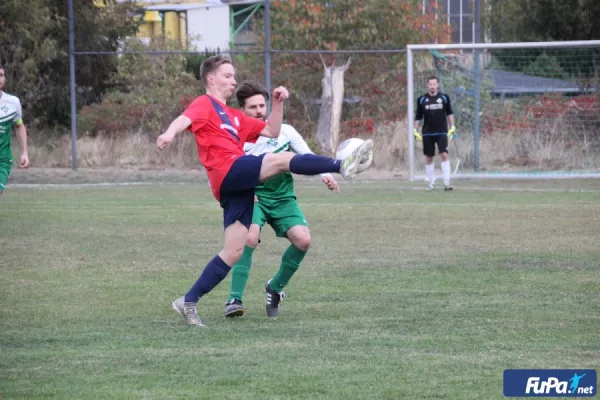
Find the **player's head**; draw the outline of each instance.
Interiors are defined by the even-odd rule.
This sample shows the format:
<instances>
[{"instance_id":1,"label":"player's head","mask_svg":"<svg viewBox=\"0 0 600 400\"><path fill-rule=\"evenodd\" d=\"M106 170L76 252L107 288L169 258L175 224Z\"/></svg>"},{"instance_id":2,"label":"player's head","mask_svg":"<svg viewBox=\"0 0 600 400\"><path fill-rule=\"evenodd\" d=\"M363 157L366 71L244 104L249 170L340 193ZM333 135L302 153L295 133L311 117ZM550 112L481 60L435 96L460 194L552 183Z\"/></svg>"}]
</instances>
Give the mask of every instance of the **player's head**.
<instances>
[{"instance_id":1,"label":"player's head","mask_svg":"<svg viewBox=\"0 0 600 400\"><path fill-rule=\"evenodd\" d=\"M428 93L433 96L437 94L439 87L439 81L438 77L434 76L430 76L428 79Z\"/></svg>"},{"instance_id":2,"label":"player's head","mask_svg":"<svg viewBox=\"0 0 600 400\"><path fill-rule=\"evenodd\" d=\"M2 65L0 65L0 91L4 89L5 83L6 82L5 73L4 69Z\"/></svg>"},{"instance_id":3,"label":"player's head","mask_svg":"<svg viewBox=\"0 0 600 400\"><path fill-rule=\"evenodd\" d=\"M251 117L266 120L266 114L267 110L266 103L269 99L269 95L265 87L260 83L253 81L245 81L240 84L236 92L237 101L239 106L245 114Z\"/></svg>"},{"instance_id":4,"label":"player's head","mask_svg":"<svg viewBox=\"0 0 600 400\"><path fill-rule=\"evenodd\" d=\"M222 95L225 99L230 97L235 90L236 83L235 78L235 70L229 57L221 55L217 55L208 58L203 62L200 68L200 72L201 78L208 92L216 92Z\"/></svg>"}]
</instances>

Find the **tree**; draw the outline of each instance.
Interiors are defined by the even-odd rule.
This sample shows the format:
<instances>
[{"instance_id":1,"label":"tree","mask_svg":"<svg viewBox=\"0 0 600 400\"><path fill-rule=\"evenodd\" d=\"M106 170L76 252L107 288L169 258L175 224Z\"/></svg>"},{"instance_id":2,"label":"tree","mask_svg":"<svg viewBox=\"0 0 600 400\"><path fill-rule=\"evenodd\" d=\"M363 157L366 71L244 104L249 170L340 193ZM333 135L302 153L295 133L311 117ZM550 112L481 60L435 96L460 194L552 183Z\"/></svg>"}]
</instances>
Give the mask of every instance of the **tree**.
<instances>
[{"instance_id":1,"label":"tree","mask_svg":"<svg viewBox=\"0 0 600 400\"><path fill-rule=\"evenodd\" d=\"M367 50L404 49L408 43L443 43L449 40L450 29L444 20L437 20L431 12L423 16L420 0L376 0L361 2L353 0L314 0L310 1L294 0L273 0L271 15L272 34L271 43L273 49L300 50ZM345 97L357 100L344 105L343 124L340 139L346 136L372 133L374 120L391 120L404 118L406 110L406 66L404 53L322 54L327 65L344 65L351 55L352 64L345 74ZM285 118L309 129L314 127L314 108L322 88L323 64L319 54L278 53L272 56L273 83L289 86L293 94L292 106L295 113L287 113ZM257 24L257 34L261 35L263 28L262 24Z\"/></svg>"},{"instance_id":2,"label":"tree","mask_svg":"<svg viewBox=\"0 0 600 400\"><path fill-rule=\"evenodd\" d=\"M8 81L6 89L20 96L23 102L27 122L38 125L57 124L68 125L70 112L69 101L69 74L67 4L65 0L6 0L0 3L0 62L4 65ZM75 49L81 51L116 51L122 39L135 34L139 21L137 7L131 2L118 2L114 0L105 0L105 7L97 8L92 1L74 1L75 27ZM76 76L79 106L97 101L111 86L111 76L116 70L117 58L113 56L78 56L76 62Z\"/></svg>"},{"instance_id":3,"label":"tree","mask_svg":"<svg viewBox=\"0 0 600 400\"><path fill-rule=\"evenodd\" d=\"M534 41L532 42L587 40L600 39L600 26L596 23L600 17L600 8L595 0L545 0L541 1L523 0L491 0L487 20L489 34L493 42ZM570 49L560 49L560 51L533 49L526 51L520 49L498 51L494 53L497 62L514 71L552 78L567 79L573 76L591 76L597 73L600 51L596 51L595 56L590 59L590 50ZM589 59L589 63L573 62L573 60Z\"/></svg>"},{"instance_id":4,"label":"tree","mask_svg":"<svg viewBox=\"0 0 600 400\"><path fill-rule=\"evenodd\" d=\"M273 47L281 49L316 49L345 50L358 49L362 50L377 49L403 48L408 43L426 41L447 40L449 32L446 24L435 20L435 16L430 13L423 15L420 0L374 0L366 2L357 2L353 0L315 0L311 1L293 0L273 0L272 5ZM432 7L438 7L435 1Z\"/></svg>"},{"instance_id":5,"label":"tree","mask_svg":"<svg viewBox=\"0 0 600 400\"><path fill-rule=\"evenodd\" d=\"M588 40L600 39L600 27L597 22L600 18L600 9L596 0L542 0L538 1L526 0L489 0L489 11L487 17L492 42L532 41L555 41Z\"/></svg>"}]
</instances>

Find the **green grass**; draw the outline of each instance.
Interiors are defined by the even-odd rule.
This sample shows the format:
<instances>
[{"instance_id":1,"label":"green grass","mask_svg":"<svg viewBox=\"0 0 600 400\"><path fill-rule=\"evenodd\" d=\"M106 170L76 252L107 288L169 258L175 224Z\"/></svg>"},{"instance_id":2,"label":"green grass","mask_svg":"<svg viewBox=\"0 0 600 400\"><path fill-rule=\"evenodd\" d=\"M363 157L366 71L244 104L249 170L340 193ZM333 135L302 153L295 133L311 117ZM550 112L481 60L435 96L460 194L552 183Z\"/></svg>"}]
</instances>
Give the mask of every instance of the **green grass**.
<instances>
[{"instance_id":1,"label":"green grass","mask_svg":"<svg viewBox=\"0 0 600 400\"><path fill-rule=\"evenodd\" d=\"M205 184L33 189L9 187L0 203L0 398L302 399L502 399L502 371L506 368L600 368L600 194L596 180L547 182L459 182L455 193L423 191L421 185L398 182L345 182L339 196L314 183L298 183L299 198L310 224L314 245L287 289L281 316L273 321L264 315L264 282L276 269L287 242L266 229L256 254L244 301L249 313L241 319L226 320L222 315L230 278L200 302L199 311L207 328L189 328L171 309L171 300L185 292L222 243L221 211Z\"/></svg>"}]
</instances>

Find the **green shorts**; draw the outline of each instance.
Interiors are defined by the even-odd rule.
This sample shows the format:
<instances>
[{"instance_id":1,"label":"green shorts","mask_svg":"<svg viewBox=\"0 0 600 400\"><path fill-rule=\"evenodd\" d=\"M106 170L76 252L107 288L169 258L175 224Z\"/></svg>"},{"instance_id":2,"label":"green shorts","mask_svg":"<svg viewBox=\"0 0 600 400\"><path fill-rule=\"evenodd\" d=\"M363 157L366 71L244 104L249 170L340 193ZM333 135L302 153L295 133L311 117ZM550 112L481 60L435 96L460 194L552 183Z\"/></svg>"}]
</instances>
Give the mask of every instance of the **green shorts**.
<instances>
[{"instance_id":1,"label":"green shorts","mask_svg":"<svg viewBox=\"0 0 600 400\"><path fill-rule=\"evenodd\" d=\"M2 192L7 184L9 175L10 175L11 170L12 166L12 160L8 161L0 161L0 192Z\"/></svg>"},{"instance_id":2,"label":"green shorts","mask_svg":"<svg viewBox=\"0 0 600 400\"><path fill-rule=\"evenodd\" d=\"M306 219L296 200L292 198L281 200L276 202L268 201L264 201L259 199L254 205L252 223L260 226L261 230L267 222L272 227L275 232L277 237L285 237L286 232L291 228L298 225L304 226L308 226Z\"/></svg>"}]
</instances>

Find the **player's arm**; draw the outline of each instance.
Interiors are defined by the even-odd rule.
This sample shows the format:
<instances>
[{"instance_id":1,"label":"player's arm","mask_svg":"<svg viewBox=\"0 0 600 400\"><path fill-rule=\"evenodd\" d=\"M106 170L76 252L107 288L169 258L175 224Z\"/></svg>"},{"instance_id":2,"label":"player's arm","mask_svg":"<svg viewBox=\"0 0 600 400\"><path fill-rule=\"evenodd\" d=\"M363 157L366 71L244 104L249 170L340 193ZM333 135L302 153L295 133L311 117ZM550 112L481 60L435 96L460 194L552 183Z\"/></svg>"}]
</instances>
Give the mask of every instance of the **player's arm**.
<instances>
[{"instance_id":1,"label":"player's arm","mask_svg":"<svg viewBox=\"0 0 600 400\"><path fill-rule=\"evenodd\" d=\"M16 128L16 132L17 140L19 144L21 150L20 165L21 168L27 168L29 165L28 149L27 142L27 133L26 128L22 120L20 118L15 122Z\"/></svg>"},{"instance_id":2,"label":"player's arm","mask_svg":"<svg viewBox=\"0 0 600 400\"><path fill-rule=\"evenodd\" d=\"M27 133L26 128L22 120L22 107L20 102L17 98L17 103L16 105L17 109L17 113L14 121L17 140L19 144L21 151L20 164L19 164L21 168L26 168L29 166L29 162L27 140Z\"/></svg>"},{"instance_id":3,"label":"player's arm","mask_svg":"<svg viewBox=\"0 0 600 400\"><path fill-rule=\"evenodd\" d=\"M456 129L455 126L455 121L452 108L451 103L449 96L446 96L447 101L445 106L445 110L448 121L450 128L448 132L448 136L453 140L454 140L456 135L455 134Z\"/></svg>"},{"instance_id":4,"label":"player's arm","mask_svg":"<svg viewBox=\"0 0 600 400\"><path fill-rule=\"evenodd\" d=\"M450 126L453 127L455 126L455 122L454 115L448 115L448 121Z\"/></svg>"},{"instance_id":5,"label":"player's arm","mask_svg":"<svg viewBox=\"0 0 600 400\"><path fill-rule=\"evenodd\" d=\"M260 133L261 137L262 136L273 138L278 137L280 132L283 119L283 104L285 100L289 97L289 93L285 87L280 86L273 91L273 98L272 109L265 127Z\"/></svg>"},{"instance_id":6,"label":"player's arm","mask_svg":"<svg viewBox=\"0 0 600 400\"><path fill-rule=\"evenodd\" d=\"M416 106L415 111L416 109L415 117L414 128L417 129L423 119L423 110L421 106L421 100L423 96L421 96L417 99L416 104Z\"/></svg>"},{"instance_id":7,"label":"player's arm","mask_svg":"<svg viewBox=\"0 0 600 400\"><path fill-rule=\"evenodd\" d=\"M156 144L160 151L167 146L175 137L178 134L182 132L188 128L192 124L192 120L188 117L184 115L180 115L171 123L166 131L158 137Z\"/></svg>"},{"instance_id":8,"label":"player's arm","mask_svg":"<svg viewBox=\"0 0 600 400\"><path fill-rule=\"evenodd\" d=\"M191 127L195 130L203 127L208 121L210 106L208 106L209 102L207 96L200 96L193 101L183 112L183 113L172 122L164 133L157 138L157 147L161 150L167 146L175 137L178 134Z\"/></svg>"},{"instance_id":9,"label":"player's arm","mask_svg":"<svg viewBox=\"0 0 600 400\"><path fill-rule=\"evenodd\" d=\"M293 127L289 126L289 130L286 130L286 134L290 139L290 146L293 151L298 154L314 154L314 153L300 134ZM334 178L331 174L326 173L321 175L322 181L324 182L328 189L333 190L339 192L339 188L338 184Z\"/></svg>"},{"instance_id":10,"label":"player's arm","mask_svg":"<svg viewBox=\"0 0 600 400\"><path fill-rule=\"evenodd\" d=\"M417 99L416 110L413 133L417 140L422 141L422 137L418 130L423 119L423 111L421 107L421 100L422 96Z\"/></svg>"}]
</instances>

